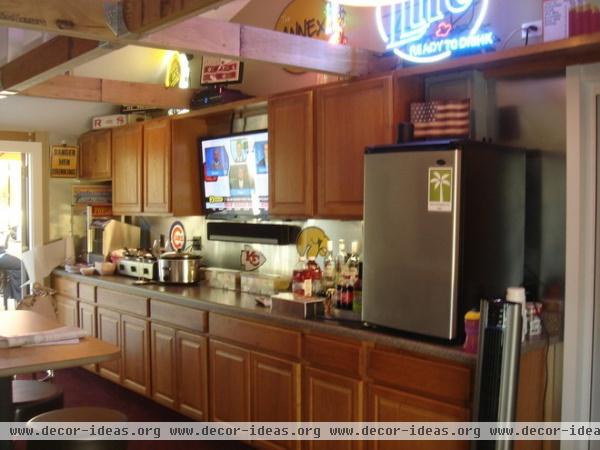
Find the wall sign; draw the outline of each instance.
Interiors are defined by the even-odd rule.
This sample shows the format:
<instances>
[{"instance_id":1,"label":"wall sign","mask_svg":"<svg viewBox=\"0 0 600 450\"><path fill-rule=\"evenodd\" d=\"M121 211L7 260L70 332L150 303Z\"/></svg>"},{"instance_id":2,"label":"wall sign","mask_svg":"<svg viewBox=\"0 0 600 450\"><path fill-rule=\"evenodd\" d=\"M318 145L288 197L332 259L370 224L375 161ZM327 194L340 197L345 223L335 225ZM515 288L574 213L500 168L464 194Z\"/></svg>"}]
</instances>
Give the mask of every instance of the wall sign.
<instances>
[{"instance_id":1,"label":"wall sign","mask_svg":"<svg viewBox=\"0 0 600 450\"><path fill-rule=\"evenodd\" d=\"M185 229L183 223L179 221L175 221L171 226L169 232L169 238L171 247L176 251L180 250L184 250L187 242L186 237Z\"/></svg>"},{"instance_id":2,"label":"wall sign","mask_svg":"<svg viewBox=\"0 0 600 450\"><path fill-rule=\"evenodd\" d=\"M447 168L431 167L428 172L428 212L452 212L453 186L453 168Z\"/></svg>"},{"instance_id":3,"label":"wall sign","mask_svg":"<svg viewBox=\"0 0 600 450\"><path fill-rule=\"evenodd\" d=\"M183 89L189 88L189 84L190 70L188 58L185 54L177 52L172 52L167 54L169 58L167 65L167 69L165 79L165 87L170 88L175 88L177 87Z\"/></svg>"},{"instance_id":4,"label":"wall sign","mask_svg":"<svg viewBox=\"0 0 600 450\"><path fill-rule=\"evenodd\" d=\"M253 271L264 265L267 260L263 253L259 251L254 249L250 245L245 245L241 253L240 259L241 265L244 271Z\"/></svg>"},{"instance_id":5,"label":"wall sign","mask_svg":"<svg viewBox=\"0 0 600 450\"><path fill-rule=\"evenodd\" d=\"M50 147L50 176L54 178L77 178L78 174L78 146L55 145Z\"/></svg>"},{"instance_id":6,"label":"wall sign","mask_svg":"<svg viewBox=\"0 0 600 450\"><path fill-rule=\"evenodd\" d=\"M386 49L391 50L399 57L415 63L428 63L435 62L448 58L457 52L472 50L493 46L494 38L493 32L481 32L481 28L487 12L490 0L411 0L395 1L391 0L388 5L383 6L377 1L376 14L376 21L379 33L386 44Z\"/></svg>"},{"instance_id":7,"label":"wall sign","mask_svg":"<svg viewBox=\"0 0 600 450\"><path fill-rule=\"evenodd\" d=\"M201 85L208 85L232 83L239 83L242 81L243 71L243 63L237 60L220 58L221 57L211 57L203 56L202 63Z\"/></svg>"}]
</instances>

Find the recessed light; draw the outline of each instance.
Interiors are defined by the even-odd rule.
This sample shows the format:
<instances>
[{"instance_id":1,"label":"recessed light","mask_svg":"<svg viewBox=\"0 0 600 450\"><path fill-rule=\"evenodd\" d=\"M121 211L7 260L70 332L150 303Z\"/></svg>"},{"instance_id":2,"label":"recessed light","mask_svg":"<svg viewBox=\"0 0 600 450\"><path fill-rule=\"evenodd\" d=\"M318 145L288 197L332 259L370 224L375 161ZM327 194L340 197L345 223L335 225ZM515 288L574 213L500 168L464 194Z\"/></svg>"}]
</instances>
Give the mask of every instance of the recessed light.
<instances>
[{"instance_id":1,"label":"recessed light","mask_svg":"<svg viewBox=\"0 0 600 450\"><path fill-rule=\"evenodd\" d=\"M1 95L0 93L0 99L3 99L8 97L5 95Z\"/></svg>"},{"instance_id":2,"label":"recessed light","mask_svg":"<svg viewBox=\"0 0 600 450\"><path fill-rule=\"evenodd\" d=\"M18 93L15 91L5 90L1 90L3 91L0 91L0 95L5 96L15 95Z\"/></svg>"}]
</instances>

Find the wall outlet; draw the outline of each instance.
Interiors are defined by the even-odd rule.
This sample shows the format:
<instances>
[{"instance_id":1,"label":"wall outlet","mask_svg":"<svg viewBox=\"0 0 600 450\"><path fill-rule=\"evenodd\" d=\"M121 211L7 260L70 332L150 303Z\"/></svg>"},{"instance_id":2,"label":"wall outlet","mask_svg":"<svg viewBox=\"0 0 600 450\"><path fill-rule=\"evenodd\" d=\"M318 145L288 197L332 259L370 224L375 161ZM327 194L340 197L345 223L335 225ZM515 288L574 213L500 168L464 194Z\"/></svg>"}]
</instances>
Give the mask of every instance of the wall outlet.
<instances>
[{"instance_id":1,"label":"wall outlet","mask_svg":"<svg viewBox=\"0 0 600 450\"><path fill-rule=\"evenodd\" d=\"M526 39L527 35L527 31L526 31L529 26L533 26L538 27L536 31L531 30L529 33L529 38L536 37L541 37L543 34L543 27L542 20L537 20L539 21L536 21L526 22L521 25L522 39Z\"/></svg>"}]
</instances>

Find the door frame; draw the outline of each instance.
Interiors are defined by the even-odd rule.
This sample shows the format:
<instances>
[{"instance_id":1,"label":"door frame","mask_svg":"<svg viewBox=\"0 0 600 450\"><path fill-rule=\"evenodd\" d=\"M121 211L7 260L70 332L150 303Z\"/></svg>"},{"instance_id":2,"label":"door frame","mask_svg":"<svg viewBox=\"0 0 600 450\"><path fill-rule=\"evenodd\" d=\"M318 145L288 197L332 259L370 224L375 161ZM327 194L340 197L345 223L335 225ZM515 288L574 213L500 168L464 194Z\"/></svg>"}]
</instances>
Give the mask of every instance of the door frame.
<instances>
[{"instance_id":1,"label":"door frame","mask_svg":"<svg viewBox=\"0 0 600 450\"><path fill-rule=\"evenodd\" d=\"M30 181L28 194L29 216L29 249L42 246L44 242L44 218L43 195L43 185L44 181L43 172L43 145L39 142L31 142L0 140L0 152L24 153L30 156L28 168L28 176Z\"/></svg>"},{"instance_id":2,"label":"door frame","mask_svg":"<svg viewBox=\"0 0 600 450\"><path fill-rule=\"evenodd\" d=\"M596 286L596 254L598 158L597 99L600 95L600 64L567 67L567 140L566 263L565 286L565 321L562 400L562 421L590 421L592 401L592 369L595 290ZM566 441L561 444L562 449L589 449L589 443L584 441Z\"/></svg>"}]
</instances>

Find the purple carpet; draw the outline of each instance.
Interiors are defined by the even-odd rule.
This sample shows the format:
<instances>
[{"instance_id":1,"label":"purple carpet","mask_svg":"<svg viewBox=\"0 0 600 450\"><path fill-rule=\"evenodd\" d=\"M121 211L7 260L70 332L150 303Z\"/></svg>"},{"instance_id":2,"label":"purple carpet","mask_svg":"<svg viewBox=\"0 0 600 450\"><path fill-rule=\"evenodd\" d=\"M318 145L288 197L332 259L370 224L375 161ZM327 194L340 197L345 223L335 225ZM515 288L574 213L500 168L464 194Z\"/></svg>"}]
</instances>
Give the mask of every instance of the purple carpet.
<instances>
[{"instance_id":1,"label":"purple carpet","mask_svg":"<svg viewBox=\"0 0 600 450\"><path fill-rule=\"evenodd\" d=\"M64 389L64 399L65 407L88 406L94 406L111 408L123 412L131 422L188 422L192 420L150 400L106 380L83 369L68 369L56 371L55 383ZM250 450L248 446L237 442L227 441L130 441L128 450L246 450Z\"/></svg>"}]
</instances>

